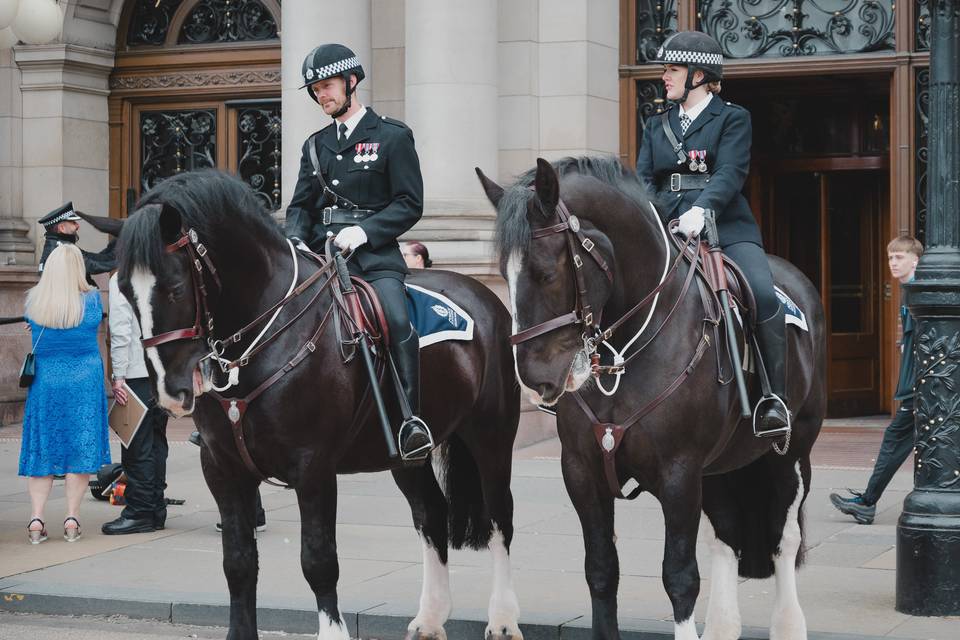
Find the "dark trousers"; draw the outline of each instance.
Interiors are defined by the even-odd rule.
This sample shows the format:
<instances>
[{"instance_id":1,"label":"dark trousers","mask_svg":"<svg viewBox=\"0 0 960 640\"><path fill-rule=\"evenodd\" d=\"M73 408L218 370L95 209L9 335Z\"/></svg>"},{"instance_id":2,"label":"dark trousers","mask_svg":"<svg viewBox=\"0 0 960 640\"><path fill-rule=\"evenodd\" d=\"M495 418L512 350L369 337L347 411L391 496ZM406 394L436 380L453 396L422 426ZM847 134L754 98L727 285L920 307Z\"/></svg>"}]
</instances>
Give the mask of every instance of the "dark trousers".
<instances>
[{"instance_id":1,"label":"dark trousers","mask_svg":"<svg viewBox=\"0 0 960 640\"><path fill-rule=\"evenodd\" d=\"M166 486L166 465L168 453L168 445L166 436L167 414L156 406L150 383L148 378L126 379L127 384L149 408L129 447L121 449L121 464L128 480L124 496L127 503L121 516L133 519L153 519L158 524L164 524L166 517L166 507L164 493Z\"/></svg>"},{"instance_id":2,"label":"dark trousers","mask_svg":"<svg viewBox=\"0 0 960 640\"><path fill-rule=\"evenodd\" d=\"M874 469L862 498L865 504L870 505L876 504L886 487L912 451L915 443L914 402L913 396L904 400L885 431Z\"/></svg>"},{"instance_id":3,"label":"dark trousers","mask_svg":"<svg viewBox=\"0 0 960 640\"><path fill-rule=\"evenodd\" d=\"M395 346L408 338L412 331L406 301L406 295L403 281L392 277L384 277L370 281L376 292L386 316L391 344Z\"/></svg>"},{"instance_id":4,"label":"dark trousers","mask_svg":"<svg viewBox=\"0 0 960 640\"><path fill-rule=\"evenodd\" d=\"M739 242L723 247L724 253L734 260L743 272L753 292L757 305L757 322L762 322L771 318L778 312L780 302L773 290L774 284L771 271L767 257L762 247L752 242Z\"/></svg>"}]
</instances>

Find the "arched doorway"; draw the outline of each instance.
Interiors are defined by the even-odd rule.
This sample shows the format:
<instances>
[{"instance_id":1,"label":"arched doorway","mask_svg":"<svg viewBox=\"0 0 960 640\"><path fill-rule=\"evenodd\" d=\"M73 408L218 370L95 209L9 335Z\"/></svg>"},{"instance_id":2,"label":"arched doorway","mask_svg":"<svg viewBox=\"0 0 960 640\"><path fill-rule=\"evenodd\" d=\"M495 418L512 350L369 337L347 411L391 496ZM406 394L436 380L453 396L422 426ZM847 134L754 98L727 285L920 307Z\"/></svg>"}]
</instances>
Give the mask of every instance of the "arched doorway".
<instances>
[{"instance_id":1,"label":"arched doorway","mask_svg":"<svg viewBox=\"0 0 960 640\"><path fill-rule=\"evenodd\" d=\"M269 210L281 206L280 0L130 0L124 7L117 32L116 67L110 79L109 117L110 129L110 215L124 218L137 198L159 181L183 171L214 167L237 174L255 189Z\"/></svg>"}]
</instances>

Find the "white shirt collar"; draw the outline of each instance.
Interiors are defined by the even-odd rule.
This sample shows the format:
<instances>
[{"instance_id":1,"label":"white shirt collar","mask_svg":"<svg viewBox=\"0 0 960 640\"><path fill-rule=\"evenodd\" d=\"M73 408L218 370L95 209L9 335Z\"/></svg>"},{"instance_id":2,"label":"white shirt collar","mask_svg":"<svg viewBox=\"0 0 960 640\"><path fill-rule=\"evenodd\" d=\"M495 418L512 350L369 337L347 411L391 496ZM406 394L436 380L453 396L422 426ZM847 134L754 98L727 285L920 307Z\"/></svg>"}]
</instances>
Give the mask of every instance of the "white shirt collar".
<instances>
[{"instance_id":1,"label":"white shirt collar","mask_svg":"<svg viewBox=\"0 0 960 640\"><path fill-rule=\"evenodd\" d=\"M713 93L708 93L706 98L693 107L689 111L685 111L682 105L680 105L679 114L682 115L686 114L690 118L691 122L697 118L704 110L713 98Z\"/></svg>"},{"instance_id":2,"label":"white shirt collar","mask_svg":"<svg viewBox=\"0 0 960 640\"><path fill-rule=\"evenodd\" d=\"M348 139L360 121L366 113L367 109L365 106L361 105L361 107L354 115L347 119L344 123L347 127L345 134ZM339 122L337 122L338 139L339 141Z\"/></svg>"}]
</instances>

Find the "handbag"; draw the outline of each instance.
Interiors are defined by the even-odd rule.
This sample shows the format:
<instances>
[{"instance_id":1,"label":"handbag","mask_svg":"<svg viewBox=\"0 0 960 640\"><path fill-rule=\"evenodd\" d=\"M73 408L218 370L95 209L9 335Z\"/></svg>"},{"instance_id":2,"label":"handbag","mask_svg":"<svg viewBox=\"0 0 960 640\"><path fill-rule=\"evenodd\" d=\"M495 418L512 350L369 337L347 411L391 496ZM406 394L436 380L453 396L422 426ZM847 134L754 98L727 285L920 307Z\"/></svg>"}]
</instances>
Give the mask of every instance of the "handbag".
<instances>
[{"instance_id":1,"label":"handbag","mask_svg":"<svg viewBox=\"0 0 960 640\"><path fill-rule=\"evenodd\" d=\"M33 343L31 351L26 355L19 374L19 387L24 388L30 387L35 377L35 355L34 353L36 346L43 334L45 326L38 337L36 342Z\"/></svg>"}]
</instances>

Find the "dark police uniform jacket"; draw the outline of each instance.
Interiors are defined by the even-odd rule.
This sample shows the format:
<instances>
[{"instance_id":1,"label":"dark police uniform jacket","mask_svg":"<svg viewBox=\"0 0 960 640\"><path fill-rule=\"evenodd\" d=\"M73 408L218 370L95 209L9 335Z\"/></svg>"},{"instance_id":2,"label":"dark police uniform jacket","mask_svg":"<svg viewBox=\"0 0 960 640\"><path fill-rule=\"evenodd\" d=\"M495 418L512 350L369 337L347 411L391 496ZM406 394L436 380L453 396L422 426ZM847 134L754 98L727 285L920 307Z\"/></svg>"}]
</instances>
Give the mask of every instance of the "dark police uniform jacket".
<instances>
[{"instance_id":1,"label":"dark police uniform jacket","mask_svg":"<svg viewBox=\"0 0 960 640\"><path fill-rule=\"evenodd\" d=\"M720 245L727 246L738 242L749 241L762 246L761 235L748 203L741 191L749 171L752 128L749 112L714 95L706 107L690 125L685 135L681 134L678 107L674 106L667 111L669 121L677 140L682 143L684 156L691 151L706 151L707 174L712 174L706 188L674 192L670 190L670 175L674 173L704 175L689 169L689 159L680 164L671 144L662 128L661 115L650 117L644 129L641 147L637 160L637 171L651 193L655 195L665 220L675 219L695 205L715 211Z\"/></svg>"},{"instance_id":2,"label":"dark police uniform jacket","mask_svg":"<svg viewBox=\"0 0 960 640\"><path fill-rule=\"evenodd\" d=\"M355 253L349 264L352 272L370 279L385 277L401 278L408 272L397 241L398 236L410 229L421 217L423 206L423 182L412 132L403 122L377 115L370 107L346 140L338 141L335 121L309 138L303 145L298 181L286 215L286 232L288 236L301 238L314 252L322 252L328 230L335 234L353 224L363 227L368 239ZM323 209L333 201L325 201L322 187L315 175L309 151L310 143L315 144L320 167L328 187L342 197L355 203L359 208L373 210L374 214L357 223L323 224ZM363 143L376 144L376 159L356 162L355 157L372 153L357 147Z\"/></svg>"},{"instance_id":3,"label":"dark police uniform jacket","mask_svg":"<svg viewBox=\"0 0 960 640\"><path fill-rule=\"evenodd\" d=\"M93 285L92 275L109 272L116 268L116 258L115 251L116 239L111 239L106 248L102 252L92 253L81 249L86 269L88 282ZM38 266L38 272L42 272L46 261L52 251L61 244L76 244L78 237L74 235L68 235L48 230L45 234L45 242Z\"/></svg>"}]
</instances>

